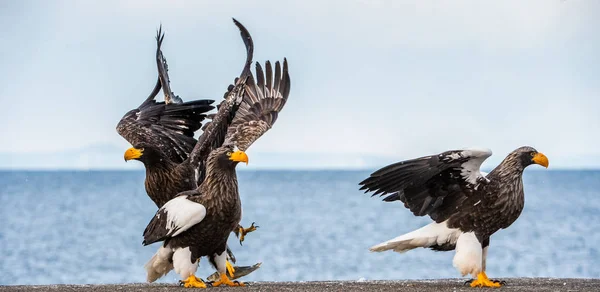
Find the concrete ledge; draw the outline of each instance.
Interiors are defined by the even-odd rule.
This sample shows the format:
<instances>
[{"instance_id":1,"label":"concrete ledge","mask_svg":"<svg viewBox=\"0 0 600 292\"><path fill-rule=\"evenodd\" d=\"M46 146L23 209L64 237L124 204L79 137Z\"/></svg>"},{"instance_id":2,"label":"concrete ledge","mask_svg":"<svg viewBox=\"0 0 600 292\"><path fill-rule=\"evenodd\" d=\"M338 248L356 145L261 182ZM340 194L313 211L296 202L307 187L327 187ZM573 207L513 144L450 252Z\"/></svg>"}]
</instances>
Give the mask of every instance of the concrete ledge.
<instances>
[{"instance_id":1,"label":"concrete ledge","mask_svg":"<svg viewBox=\"0 0 600 292\"><path fill-rule=\"evenodd\" d=\"M429 291L433 292L444 291L474 291L474 289L463 285L465 279L444 279L440 280L410 280L388 281L334 281L312 282L250 282L246 288L236 287L226 287L209 288L210 290L227 291L342 291ZM600 279L570 279L548 278L511 278L504 279L507 283L501 290L520 291L600 291ZM101 285L65 285L29 286L0 286L0 292L27 291L37 291L41 292L48 291L128 291L191 291L180 287L175 284L137 284Z\"/></svg>"}]
</instances>

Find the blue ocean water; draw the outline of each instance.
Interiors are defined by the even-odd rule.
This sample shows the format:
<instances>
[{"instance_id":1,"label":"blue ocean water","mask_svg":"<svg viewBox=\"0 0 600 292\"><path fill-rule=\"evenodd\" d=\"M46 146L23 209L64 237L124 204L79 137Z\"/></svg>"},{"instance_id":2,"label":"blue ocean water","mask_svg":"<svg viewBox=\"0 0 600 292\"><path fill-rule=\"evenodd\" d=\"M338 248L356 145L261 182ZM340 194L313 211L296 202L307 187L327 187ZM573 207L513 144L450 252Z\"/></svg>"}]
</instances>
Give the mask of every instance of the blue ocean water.
<instances>
[{"instance_id":1,"label":"blue ocean water","mask_svg":"<svg viewBox=\"0 0 600 292\"><path fill-rule=\"evenodd\" d=\"M242 247L232 235L229 242L241 266L263 262L261 269L242 279L249 281L260 280L280 281L293 280L417 279L459 277L452 265L453 252L438 252L422 249L400 254L392 252L370 253L367 247L428 224L429 218L415 217L399 203L386 203L359 192L356 184L368 175L369 171L239 171L239 182L244 211L242 223L246 226L255 220L261 228L248 236ZM0 284L112 283L145 282L144 264L160 245L142 246L142 232L156 210L143 188L144 172L0 172ZM600 171L552 171L528 169L524 174L526 199L525 208L520 218L508 229L500 231L492 237L487 264L490 277L600 277L600 178ZM214 272L206 260L201 260L198 275L203 278ZM161 282L177 282L178 276L171 271Z\"/></svg>"}]
</instances>

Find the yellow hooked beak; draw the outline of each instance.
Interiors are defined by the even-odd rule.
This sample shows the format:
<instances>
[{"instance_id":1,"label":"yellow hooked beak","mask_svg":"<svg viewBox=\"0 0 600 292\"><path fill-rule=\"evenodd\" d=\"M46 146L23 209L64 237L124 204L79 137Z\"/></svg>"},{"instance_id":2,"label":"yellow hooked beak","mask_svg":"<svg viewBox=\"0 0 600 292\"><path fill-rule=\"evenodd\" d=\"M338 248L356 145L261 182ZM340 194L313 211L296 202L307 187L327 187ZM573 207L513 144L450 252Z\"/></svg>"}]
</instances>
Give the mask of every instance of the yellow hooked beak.
<instances>
[{"instance_id":1,"label":"yellow hooked beak","mask_svg":"<svg viewBox=\"0 0 600 292\"><path fill-rule=\"evenodd\" d=\"M548 158L542 153L537 152L539 153L535 154L533 158L532 159L533 162L542 166L546 168L548 168L549 162Z\"/></svg>"},{"instance_id":2,"label":"yellow hooked beak","mask_svg":"<svg viewBox=\"0 0 600 292\"><path fill-rule=\"evenodd\" d=\"M248 164L248 157L246 153L242 151L236 151L232 153L229 159L233 161L239 162L243 162L247 164Z\"/></svg>"},{"instance_id":3,"label":"yellow hooked beak","mask_svg":"<svg viewBox=\"0 0 600 292\"><path fill-rule=\"evenodd\" d=\"M132 148L127 149L124 154L124 160L126 161L139 158L143 155L143 150L137 149L132 147Z\"/></svg>"}]
</instances>

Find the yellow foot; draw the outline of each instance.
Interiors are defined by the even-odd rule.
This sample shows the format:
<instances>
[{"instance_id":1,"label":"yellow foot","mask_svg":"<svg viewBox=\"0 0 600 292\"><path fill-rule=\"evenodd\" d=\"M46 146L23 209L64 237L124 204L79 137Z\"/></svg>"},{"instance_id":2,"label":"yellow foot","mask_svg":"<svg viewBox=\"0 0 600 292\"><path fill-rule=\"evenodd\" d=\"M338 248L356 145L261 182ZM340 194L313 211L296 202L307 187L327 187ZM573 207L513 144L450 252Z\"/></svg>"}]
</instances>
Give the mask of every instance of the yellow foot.
<instances>
[{"instance_id":1,"label":"yellow foot","mask_svg":"<svg viewBox=\"0 0 600 292\"><path fill-rule=\"evenodd\" d=\"M489 279L485 273L486 272L482 272L477 275L477 279L472 280L470 284L471 287L501 287L502 283L498 281L493 281Z\"/></svg>"},{"instance_id":2,"label":"yellow foot","mask_svg":"<svg viewBox=\"0 0 600 292\"><path fill-rule=\"evenodd\" d=\"M213 287L217 287L221 285L225 285L233 287L235 286L239 286L243 287L246 286L243 282L233 281L230 280L225 273L221 274L220 275L220 279L212 284Z\"/></svg>"},{"instance_id":3,"label":"yellow foot","mask_svg":"<svg viewBox=\"0 0 600 292\"><path fill-rule=\"evenodd\" d=\"M229 277L232 277L233 278L235 272L235 268L233 267L229 261L226 261L226 267L228 274L229 272Z\"/></svg>"},{"instance_id":4,"label":"yellow foot","mask_svg":"<svg viewBox=\"0 0 600 292\"><path fill-rule=\"evenodd\" d=\"M251 226L248 228L244 228L241 226L239 226L239 230L238 230L240 245L242 245L242 243L244 240L246 235L251 232L255 231L259 226L255 226L255 222L252 222Z\"/></svg>"},{"instance_id":5,"label":"yellow foot","mask_svg":"<svg viewBox=\"0 0 600 292\"><path fill-rule=\"evenodd\" d=\"M200 279L194 276L195 275L190 275L186 280L180 281L180 285L181 285L186 288L207 288L206 284Z\"/></svg>"}]
</instances>

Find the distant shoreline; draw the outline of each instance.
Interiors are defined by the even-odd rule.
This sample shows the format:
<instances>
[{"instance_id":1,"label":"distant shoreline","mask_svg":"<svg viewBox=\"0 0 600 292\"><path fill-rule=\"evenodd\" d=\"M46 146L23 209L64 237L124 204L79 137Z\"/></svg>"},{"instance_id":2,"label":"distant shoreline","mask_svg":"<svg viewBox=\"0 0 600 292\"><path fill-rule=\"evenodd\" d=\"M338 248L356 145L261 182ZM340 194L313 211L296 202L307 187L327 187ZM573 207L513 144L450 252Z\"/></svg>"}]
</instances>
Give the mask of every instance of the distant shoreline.
<instances>
[{"instance_id":1,"label":"distant shoreline","mask_svg":"<svg viewBox=\"0 0 600 292\"><path fill-rule=\"evenodd\" d=\"M248 287L216 288L220 291L341 291L345 292L352 291L407 291L411 292L421 291L426 292L449 291L479 291L464 285L465 279L408 280L386 281L326 281L304 282L250 282ZM600 291L600 279L572 278L503 278L507 283L501 290L520 291ZM89 285L46 285L0 286L0 292L14 292L34 290L38 292L55 291L95 291L99 292L108 291L170 291L174 290L191 291L188 289L180 288L175 284L156 284L136 283L131 284ZM195 288L194 291L202 291Z\"/></svg>"},{"instance_id":2,"label":"distant shoreline","mask_svg":"<svg viewBox=\"0 0 600 292\"><path fill-rule=\"evenodd\" d=\"M251 168L247 169L239 168L237 172L349 172L353 173L360 172L374 172L377 168L332 168L296 168L298 169L290 168ZM41 168L37 169L31 168L0 168L0 172L127 172L132 173L139 172L144 173L145 171L143 167L141 168L129 169L109 168L105 169L99 168L86 169L66 168ZM533 169L527 171L529 172L596 172L600 171L600 168L554 168L552 169ZM490 169L482 169L482 171L489 172L492 170Z\"/></svg>"}]
</instances>

